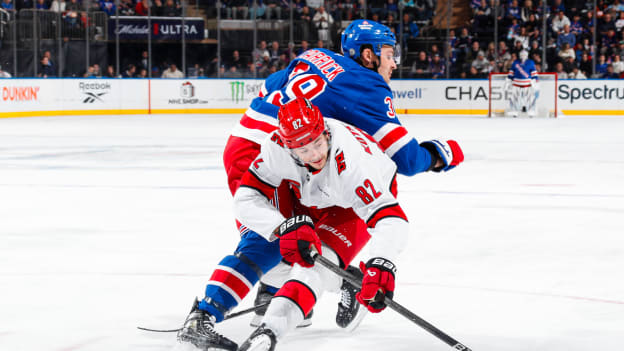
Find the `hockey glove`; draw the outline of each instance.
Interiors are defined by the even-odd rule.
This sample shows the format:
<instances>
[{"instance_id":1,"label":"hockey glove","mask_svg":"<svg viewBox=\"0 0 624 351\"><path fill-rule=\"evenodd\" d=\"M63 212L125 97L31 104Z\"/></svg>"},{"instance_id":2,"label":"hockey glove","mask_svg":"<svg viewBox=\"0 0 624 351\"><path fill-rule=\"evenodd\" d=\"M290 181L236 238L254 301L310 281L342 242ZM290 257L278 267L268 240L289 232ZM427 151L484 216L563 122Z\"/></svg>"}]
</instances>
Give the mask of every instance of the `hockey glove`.
<instances>
[{"instance_id":1,"label":"hockey glove","mask_svg":"<svg viewBox=\"0 0 624 351\"><path fill-rule=\"evenodd\" d=\"M432 171L436 172L445 171L445 172L454 168L459 164L464 161L463 151L457 142L453 140L444 141L434 140L426 141L419 145L423 147L429 151L435 159L434 164L431 169ZM443 163L442 166L434 167L439 158Z\"/></svg>"},{"instance_id":2,"label":"hockey glove","mask_svg":"<svg viewBox=\"0 0 624 351\"><path fill-rule=\"evenodd\" d=\"M321 254L321 242L318 236L314 230L314 225L310 217L306 215L299 215L286 219L276 230L276 235L280 240L280 252L284 259L291 265L297 263L303 267L311 267L315 264L312 255L313 250Z\"/></svg>"},{"instance_id":3,"label":"hockey glove","mask_svg":"<svg viewBox=\"0 0 624 351\"><path fill-rule=\"evenodd\" d=\"M539 83L536 79L532 79L531 81L531 85L535 93L538 93L540 89Z\"/></svg>"},{"instance_id":4,"label":"hockey glove","mask_svg":"<svg viewBox=\"0 0 624 351\"><path fill-rule=\"evenodd\" d=\"M396 268L394 264L386 259L378 257L370 259L366 264L360 261L360 268L364 275L362 282L362 290L356 294L356 299L363 305L367 307L369 311L376 313L381 312L386 306L385 301L385 297L392 298L395 287L395 276Z\"/></svg>"}]
</instances>

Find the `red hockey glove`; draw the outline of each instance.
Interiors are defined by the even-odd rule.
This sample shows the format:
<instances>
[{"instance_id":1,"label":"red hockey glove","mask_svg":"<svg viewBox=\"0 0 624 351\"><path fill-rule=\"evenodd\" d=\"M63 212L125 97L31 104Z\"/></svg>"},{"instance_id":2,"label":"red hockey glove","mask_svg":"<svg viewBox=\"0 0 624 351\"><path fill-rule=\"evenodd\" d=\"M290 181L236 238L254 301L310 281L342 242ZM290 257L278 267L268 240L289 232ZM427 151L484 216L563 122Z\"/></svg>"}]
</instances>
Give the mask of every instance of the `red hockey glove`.
<instances>
[{"instance_id":1,"label":"red hockey glove","mask_svg":"<svg viewBox=\"0 0 624 351\"><path fill-rule=\"evenodd\" d=\"M443 165L438 167L434 166L431 170L435 172L445 171L445 172L454 168L459 164L464 161L464 155L462 149L456 141L452 140L445 141L433 140L429 141L425 141L419 145L425 148L435 157L442 160Z\"/></svg>"},{"instance_id":2,"label":"red hockey glove","mask_svg":"<svg viewBox=\"0 0 624 351\"><path fill-rule=\"evenodd\" d=\"M297 263L303 267L311 267L315 264L312 255L312 251L314 250L321 254L321 242L318 236L314 230L314 225L310 217L306 215L299 215L286 219L277 229L276 236L280 238L280 252L286 262L292 264Z\"/></svg>"},{"instance_id":3,"label":"red hockey glove","mask_svg":"<svg viewBox=\"0 0 624 351\"><path fill-rule=\"evenodd\" d=\"M370 259L366 264L360 261L360 268L364 275L362 282L362 290L356 294L356 299L362 304L367 307L369 311L376 313L381 312L386 306L384 301L385 297L392 298L395 287L395 278L396 266L391 262L383 258L378 257Z\"/></svg>"}]
</instances>

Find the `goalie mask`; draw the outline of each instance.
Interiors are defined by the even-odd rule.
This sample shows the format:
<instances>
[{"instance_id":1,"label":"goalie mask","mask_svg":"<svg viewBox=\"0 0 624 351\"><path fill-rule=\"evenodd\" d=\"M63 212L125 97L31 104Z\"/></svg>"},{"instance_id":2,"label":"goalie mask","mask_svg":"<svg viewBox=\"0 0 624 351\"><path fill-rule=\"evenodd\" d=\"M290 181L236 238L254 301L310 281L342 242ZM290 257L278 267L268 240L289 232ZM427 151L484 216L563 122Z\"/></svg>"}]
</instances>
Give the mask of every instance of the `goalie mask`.
<instances>
[{"instance_id":1,"label":"goalie mask","mask_svg":"<svg viewBox=\"0 0 624 351\"><path fill-rule=\"evenodd\" d=\"M523 51L520 51L519 56L519 60L520 58L521 62L525 62L528 58L528 52L525 50L521 50Z\"/></svg>"}]
</instances>

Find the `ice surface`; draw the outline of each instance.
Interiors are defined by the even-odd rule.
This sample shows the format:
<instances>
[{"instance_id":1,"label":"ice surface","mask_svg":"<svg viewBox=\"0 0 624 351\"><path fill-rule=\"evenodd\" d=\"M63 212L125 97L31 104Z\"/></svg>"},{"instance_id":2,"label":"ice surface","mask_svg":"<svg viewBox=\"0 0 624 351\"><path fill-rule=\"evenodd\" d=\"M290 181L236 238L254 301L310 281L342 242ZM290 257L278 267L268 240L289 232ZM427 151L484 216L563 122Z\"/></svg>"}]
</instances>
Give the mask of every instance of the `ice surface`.
<instances>
[{"instance_id":1,"label":"ice surface","mask_svg":"<svg viewBox=\"0 0 624 351\"><path fill-rule=\"evenodd\" d=\"M182 323L195 296L200 296L216 262L233 251L238 239L220 154L236 116L159 115L153 116L101 116L0 119L0 349L36 351L190 350L175 342L175 335L139 331L135 327L176 328ZM399 177L400 200L411 221L411 241L399 261L395 300L474 350L544 351L621 350L624 322L624 118L505 119L402 116L403 123L418 140L454 137L466 152L466 162L450 173ZM352 335L339 330L333 322L338 295L326 293L316 307L313 326L295 332L278 344L278 350L450 350L449 346L392 311L369 316ZM219 324L218 330L240 343L252 332L247 315ZM250 306L255 292L242 305Z\"/></svg>"}]
</instances>

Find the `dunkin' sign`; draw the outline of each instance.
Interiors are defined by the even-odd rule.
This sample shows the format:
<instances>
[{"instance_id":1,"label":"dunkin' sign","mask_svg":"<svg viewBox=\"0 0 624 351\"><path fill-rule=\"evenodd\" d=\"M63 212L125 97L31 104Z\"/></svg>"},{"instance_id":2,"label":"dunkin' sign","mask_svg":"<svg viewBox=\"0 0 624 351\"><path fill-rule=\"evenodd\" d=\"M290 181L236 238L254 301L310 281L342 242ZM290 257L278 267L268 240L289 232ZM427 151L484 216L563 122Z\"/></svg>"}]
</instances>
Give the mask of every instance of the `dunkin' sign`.
<instances>
[{"instance_id":1,"label":"dunkin' sign","mask_svg":"<svg viewBox=\"0 0 624 351\"><path fill-rule=\"evenodd\" d=\"M20 102L23 101L37 101L40 88L39 86L2 86L2 101Z\"/></svg>"}]
</instances>

